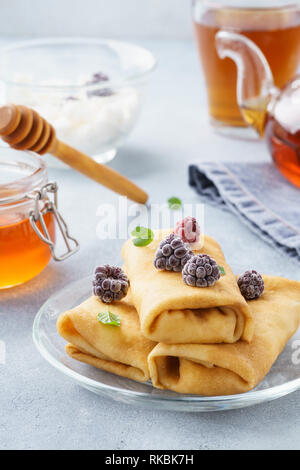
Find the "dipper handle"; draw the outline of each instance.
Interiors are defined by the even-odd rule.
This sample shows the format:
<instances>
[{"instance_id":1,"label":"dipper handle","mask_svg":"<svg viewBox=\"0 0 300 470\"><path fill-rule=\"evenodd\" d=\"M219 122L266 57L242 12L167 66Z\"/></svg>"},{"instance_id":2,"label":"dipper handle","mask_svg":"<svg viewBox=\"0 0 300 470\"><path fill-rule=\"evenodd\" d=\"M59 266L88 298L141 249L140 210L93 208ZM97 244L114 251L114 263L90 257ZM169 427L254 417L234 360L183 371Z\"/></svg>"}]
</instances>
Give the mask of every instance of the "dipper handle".
<instances>
[{"instance_id":1,"label":"dipper handle","mask_svg":"<svg viewBox=\"0 0 300 470\"><path fill-rule=\"evenodd\" d=\"M124 176L112 169L95 161L87 155L57 139L55 129L33 109L20 105L10 104L0 108L0 137L14 149L34 151L40 155L49 153L56 157L71 167L95 181L120 194L125 196L134 201L142 204L146 203L149 195L131 181Z\"/></svg>"}]
</instances>

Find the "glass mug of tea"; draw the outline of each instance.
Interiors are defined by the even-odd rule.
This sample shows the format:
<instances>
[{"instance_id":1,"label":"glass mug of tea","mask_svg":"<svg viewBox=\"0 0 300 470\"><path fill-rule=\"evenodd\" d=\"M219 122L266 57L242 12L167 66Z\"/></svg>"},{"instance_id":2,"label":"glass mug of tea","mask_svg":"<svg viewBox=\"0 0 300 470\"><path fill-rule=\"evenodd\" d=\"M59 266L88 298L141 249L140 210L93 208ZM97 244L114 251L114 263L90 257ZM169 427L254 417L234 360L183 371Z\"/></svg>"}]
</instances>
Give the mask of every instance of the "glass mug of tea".
<instances>
[{"instance_id":1,"label":"glass mug of tea","mask_svg":"<svg viewBox=\"0 0 300 470\"><path fill-rule=\"evenodd\" d=\"M275 85L281 88L285 84L295 75L300 61L300 1L274 0L192 0L192 6L193 18L198 49L203 67L207 90L210 119L213 126L217 131L223 134L242 138L251 136L239 108L236 96L237 74L235 63L229 58L222 60L217 54L215 37L217 32L221 30L239 33L249 38L261 49L269 64L274 77Z\"/></svg>"}]
</instances>

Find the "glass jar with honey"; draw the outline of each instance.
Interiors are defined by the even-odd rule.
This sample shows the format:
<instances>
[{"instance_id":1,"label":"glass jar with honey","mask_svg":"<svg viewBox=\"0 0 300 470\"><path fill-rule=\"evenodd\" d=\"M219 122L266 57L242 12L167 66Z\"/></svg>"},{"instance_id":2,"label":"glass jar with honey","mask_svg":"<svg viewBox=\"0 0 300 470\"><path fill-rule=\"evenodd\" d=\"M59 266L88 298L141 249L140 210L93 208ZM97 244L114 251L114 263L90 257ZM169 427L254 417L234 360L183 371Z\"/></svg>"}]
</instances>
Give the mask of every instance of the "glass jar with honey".
<instances>
[{"instance_id":1,"label":"glass jar with honey","mask_svg":"<svg viewBox=\"0 0 300 470\"><path fill-rule=\"evenodd\" d=\"M249 137L250 135L237 102L236 94L237 82L237 72L234 62L227 57L224 61L218 56L215 44L215 37L219 30L241 34L255 43L262 52L269 64L274 78L275 85L280 88L286 84L296 73L300 59L300 2L288 0L193 0L193 15L197 44L203 68L206 84L211 122L215 129L223 134L238 137Z\"/></svg>"},{"instance_id":2,"label":"glass jar with honey","mask_svg":"<svg viewBox=\"0 0 300 470\"><path fill-rule=\"evenodd\" d=\"M67 227L62 217L57 210L57 183L49 183L46 166L43 160L33 153L23 152L6 147L0 147L0 289L11 287L21 284L31 279L41 272L47 265L52 257L57 260L62 260L78 250L78 242L73 238L69 236ZM57 226L62 235L62 238L67 247L67 251L62 255L58 256L56 252L56 238Z\"/></svg>"}]
</instances>

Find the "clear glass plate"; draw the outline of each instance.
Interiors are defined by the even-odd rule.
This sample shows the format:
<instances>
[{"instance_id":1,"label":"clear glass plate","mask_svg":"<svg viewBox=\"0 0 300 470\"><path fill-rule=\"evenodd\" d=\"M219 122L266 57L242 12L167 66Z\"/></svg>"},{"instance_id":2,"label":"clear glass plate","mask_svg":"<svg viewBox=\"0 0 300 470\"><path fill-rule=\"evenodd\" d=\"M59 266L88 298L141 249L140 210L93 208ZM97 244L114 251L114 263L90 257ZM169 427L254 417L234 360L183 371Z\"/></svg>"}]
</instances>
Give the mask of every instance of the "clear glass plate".
<instances>
[{"instance_id":1,"label":"clear glass plate","mask_svg":"<svg viewBox=\"0 0 300 470\"><path fill-rule=\"evenodd\" d=\"M150 383L143 384L102 371L74 360L65 353L65 342L56 331L56 322L59 315L63 312L79 304L91 294L91 277L70 284L53 296L42 306L35 319L33 327L33 339L39 351L46 360L61 372L85 388L97 394L106 396L125 403L148 408L181 411L202 412L235 409L273 400L300 389L300 365L293 364L292 357L295 352L295 340L300 338L300 331L291 340L269 373L256 389L248 393L229 396L209 397L190 395L182 395L172 392L155 389Z\"/></svg>"}]
</instances>

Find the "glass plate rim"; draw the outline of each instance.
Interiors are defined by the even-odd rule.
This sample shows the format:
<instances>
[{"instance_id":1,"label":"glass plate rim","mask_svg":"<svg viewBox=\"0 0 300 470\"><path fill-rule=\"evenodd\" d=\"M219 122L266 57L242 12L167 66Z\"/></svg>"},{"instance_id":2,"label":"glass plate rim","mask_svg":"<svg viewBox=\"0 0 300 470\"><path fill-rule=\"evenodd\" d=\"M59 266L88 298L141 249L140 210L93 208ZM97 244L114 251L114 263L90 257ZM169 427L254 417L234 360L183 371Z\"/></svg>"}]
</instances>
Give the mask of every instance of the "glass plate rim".
<instances>
[{"instance_id":1,"label":"glass plate rim","mask_svg":"<svg viewBox=\"0 0 300 470\"><path fill-rule=\"evenodd\" d=\"M91 281L92 276L87 276L83 278L72 282L50 296L47 301L42 304L34 319L32 331L33 342L41 355L47 362L55 368L81 385L101 391L112 391L121 395L143 399L154 402L171 402L211 404L221 402L231 403L232 402L238 403L248 399L251 403L255 404L255 402L260 403L268 399L273 400L294 392L300 389L300 377L284 383L262 390L254 390L240 394L231 395L211 396L180 394L177 396L150 395L149 393L129 390L112 385L108 385L87 377L79 373L72 370L52 356L44 346L40 340L39 331L40 322L49 304L59 298L65 290L69 289L85 282Z\"/></svg>"}]
</instances>

